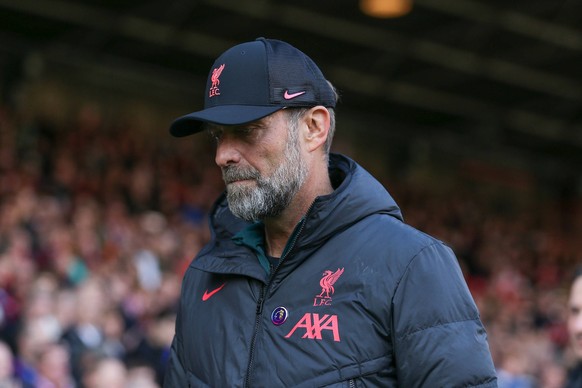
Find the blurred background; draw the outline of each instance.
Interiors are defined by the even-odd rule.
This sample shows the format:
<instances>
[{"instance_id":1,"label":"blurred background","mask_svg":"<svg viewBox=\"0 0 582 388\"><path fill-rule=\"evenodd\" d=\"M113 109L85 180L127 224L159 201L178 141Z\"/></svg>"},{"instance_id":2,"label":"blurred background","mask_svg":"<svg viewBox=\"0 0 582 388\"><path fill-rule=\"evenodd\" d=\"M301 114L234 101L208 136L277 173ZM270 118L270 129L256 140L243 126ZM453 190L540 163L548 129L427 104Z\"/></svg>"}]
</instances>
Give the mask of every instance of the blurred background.
<instances>
[{"instance_id":1,"label":"blurred background","mask_svg":"<svg viewBox=\"0 0 582 388\"><path fill-rule=\"evenodd\" d=\"M560 387L571 360L565 327L567 289L573 268L582 262L582 4L575 0L397 0L391 15L374 13L371 1L341 0L218 0L214 1L0 0L0 335L0 380L29 388L47 380L82 387L124 386L155 387L162 384L182 276L190 261L208 238L206 214L224 185L214 163L212 142L204 135L180 139L171 138L167 128L174 118L201 108L206 77L214 59L230 46L262 36L288 41L312 57L339 90L338 125L334 149L356 159L382 181L401 206L406 222L447 242L455 250L486 326L501 386Z\"/></svg>"}]
</instances>

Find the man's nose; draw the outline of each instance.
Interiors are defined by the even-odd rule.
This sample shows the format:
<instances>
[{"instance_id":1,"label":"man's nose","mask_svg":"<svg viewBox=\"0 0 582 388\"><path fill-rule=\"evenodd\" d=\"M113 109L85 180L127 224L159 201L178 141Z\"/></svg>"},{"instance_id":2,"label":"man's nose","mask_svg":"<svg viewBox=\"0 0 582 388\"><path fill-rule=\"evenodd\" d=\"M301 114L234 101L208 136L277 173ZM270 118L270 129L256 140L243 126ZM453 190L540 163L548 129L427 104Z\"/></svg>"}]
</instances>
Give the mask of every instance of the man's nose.
<instances>
[{"instance_id":1,"label":"man's nose","mask_svg":"<svg viewBox=\"0 0 582 388\"><path fill-rule=\"evenodd\" d=\"M218 142L216 150L215 160L216 164L220 167L226 167L226 166L239 163L241 158L240 153L236 145L236 141L231 137L227 135L223 135Z\"/></svg>"}]
</instances>

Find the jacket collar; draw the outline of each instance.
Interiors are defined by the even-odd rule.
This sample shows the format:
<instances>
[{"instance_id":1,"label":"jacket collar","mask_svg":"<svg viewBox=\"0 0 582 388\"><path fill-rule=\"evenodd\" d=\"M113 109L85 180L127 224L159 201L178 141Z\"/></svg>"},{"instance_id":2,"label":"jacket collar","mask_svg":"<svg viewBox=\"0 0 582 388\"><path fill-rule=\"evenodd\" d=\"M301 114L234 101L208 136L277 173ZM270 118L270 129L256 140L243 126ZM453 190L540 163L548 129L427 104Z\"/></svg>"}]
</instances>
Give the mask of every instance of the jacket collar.
<instances>
[{"instance_id":1,"label":"jacket collar","mask_svg":"<svg viewBox=\"0 0 582 388\"><path fill-rule=\"evenodd\" d=\"M402 221L403 217L396 203L383 186L364 169L348 157L337 154L330 154L330 176L335 189L331 194L317 198L296 228L285 249L284 256L290 250L304 249L309 250L314 249L332 236L345 229L362 219L374 214L387 214ZM214 204L210 219L212 241L199 253L199 258L192 263L199 267L205 265L217 269L221 260L228 261L229 270L249 271L249 266L253 267L254 277L264 278L268 272L269 265L263 249L264 243L262 223L252 224L236 217L229 211L225 193ZM248 260L249 256L258 256L259 260L254 259L250 262L236 264L241 260ZM208 253L213 256L211 260L199 260ZM232 249L238 245L237 254ZM212 264L203 264L207 261L213 261Z\"/></svg>"}]
</instances>

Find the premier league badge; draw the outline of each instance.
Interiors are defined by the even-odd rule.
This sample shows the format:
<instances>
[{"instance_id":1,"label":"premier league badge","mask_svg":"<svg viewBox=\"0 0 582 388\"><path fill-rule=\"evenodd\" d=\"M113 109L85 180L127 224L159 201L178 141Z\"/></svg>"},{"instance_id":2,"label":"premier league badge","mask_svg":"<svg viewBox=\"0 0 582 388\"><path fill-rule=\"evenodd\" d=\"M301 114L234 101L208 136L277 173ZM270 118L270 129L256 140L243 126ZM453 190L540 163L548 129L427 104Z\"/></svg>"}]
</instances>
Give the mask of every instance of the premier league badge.
<instances>
[{"instance_id":1,"label":"premier league badge","mask_svg":"<svg viewBox=\"0 0 582 388\"><path fill-rule=\"evenodd\" d=\"M271 317L272 323L278 326L282 324L287 320L288 316L288 312L286 308L281 306L276 308L272 311Z\"/></svg>"}]
</instances>

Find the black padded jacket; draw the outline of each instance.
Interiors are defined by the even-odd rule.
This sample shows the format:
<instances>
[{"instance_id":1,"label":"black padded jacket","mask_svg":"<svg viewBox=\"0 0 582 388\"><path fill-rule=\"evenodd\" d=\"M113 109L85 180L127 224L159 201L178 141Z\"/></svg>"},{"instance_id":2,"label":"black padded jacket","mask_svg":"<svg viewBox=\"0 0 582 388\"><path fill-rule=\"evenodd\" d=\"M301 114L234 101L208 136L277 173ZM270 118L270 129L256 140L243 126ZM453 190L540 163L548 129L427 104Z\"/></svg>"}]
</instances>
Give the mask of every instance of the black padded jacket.
<instances>
[{"instance_id":1,"label":"black padded jacket","mask_svg":"<svg viewBox=\"0 0 582 388\"><path fill-rule=\"evenodd\" d=\"M497 381L484 328L455 256L446 245L404 223L398 206L382 185L361 167L345 156L331 154L330 159L330 175L336 187L332 194L317 198L295 230L277 267L270 270L259 257L260 247L233 237L250 225L231 215L223 195L216 203L210 218L212 240L193 260L184 277L170 362L164 381L166 387L497 387Z\"/></svg>"}]
</instances>

